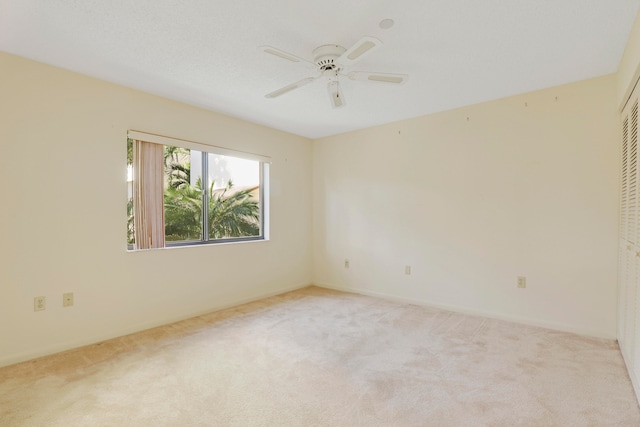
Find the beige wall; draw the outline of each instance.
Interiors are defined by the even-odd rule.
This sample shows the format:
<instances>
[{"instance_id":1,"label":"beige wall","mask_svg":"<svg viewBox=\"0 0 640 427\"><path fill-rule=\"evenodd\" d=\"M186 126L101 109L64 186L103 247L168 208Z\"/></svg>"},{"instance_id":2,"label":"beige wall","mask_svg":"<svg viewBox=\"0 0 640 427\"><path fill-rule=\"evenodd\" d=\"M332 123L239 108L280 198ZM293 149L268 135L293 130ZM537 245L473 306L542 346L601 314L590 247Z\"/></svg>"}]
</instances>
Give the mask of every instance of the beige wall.
<instances>
[{"instance_id":1,"label":"beige wall","mask_svg":"<svg viewBox=\"0 0 640 427\"><path fill-rule=\"evenodd\" d=\"M308 285L311 281L311 141L20 58L0 52L0 170L3 189L0 222L0 366L9 363L146 328L287 289ZM135 129L271 156L271 241L264 242L133 252L126 252L126 130ZM41 295L47 296L47 310L33 312L33 297ZM62 309L62 292L75 292L75 307Z\"/></svg>"},{"instance_id":2,"label":"beige wall","mask_svg":"<svg viewBox=\"0 0 640 427\"><path fill-rule=\"evenodd\" d=\"M4 190L0 221L0 365L116 336L310 283L354 290L611 338L615 337L617 229L617 109L621 95L621 75L609 76L315 141L308 140L23 59L0 53L0 175ZM151 132L272 156L271 241L264 242L128 253L124 246L126 182L125 141L127 128ZM33 296L47 295L47 311L33 313ZM75 307L63 309L60 297L69 290L76 294ZM527 276L528 289L516 289L518 275ZM632 60L624 59L624 70L637 69ZM412 265L412 275L404 275L404 265ZM344 269L344 259L348 258L352 267Z\"/></svg>"},{"instance_id":3,"label":"beige wall","mask_svg":"<svg viewBox=\"0 0 640 427\"><path fill-rule=\"evenodd\" d=\"M617 94L618 98L618 106L621 109L632 90L635 83L640 76L640 12L636 19L633 27L619 67L618 74Z\"/></svg>"},{"instance_id":4,"label":"beige wall","mask_svg":"<svg viewBox=\"0 0 640 427\"><path fill-rule=\"evenodd\" d=\"M616 79L613 75L319 140L314 143L314 279L317 284L452 308L614 339L616 332L616 284L618 175ZM516 288L516 276L527 276L527 289ZM404 265L412 265L412 275L404 274ZM350 259L350 269L344 269L344 258Z\"/></svg>"}]
</instances>

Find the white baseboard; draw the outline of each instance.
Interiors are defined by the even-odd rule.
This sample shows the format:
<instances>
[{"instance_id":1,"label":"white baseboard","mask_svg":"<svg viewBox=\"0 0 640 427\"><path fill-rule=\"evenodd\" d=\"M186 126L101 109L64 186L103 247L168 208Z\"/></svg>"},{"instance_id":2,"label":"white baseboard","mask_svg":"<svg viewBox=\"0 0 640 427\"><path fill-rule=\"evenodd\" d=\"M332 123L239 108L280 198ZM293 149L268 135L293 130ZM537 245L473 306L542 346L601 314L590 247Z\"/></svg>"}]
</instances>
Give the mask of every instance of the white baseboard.
<instances>
[{"instance_id":1,"label":"white baseboard","mask_svg":"<svg viewBox=\"0 0 640 427\"><path fill-rule=\"evenodd\" d=\"M128 335L161 326L166 325L187 319L215 312L236 306L292 291L310 286L312 284L304 284L285 287L272 291L257 294L247 297L231 298L204 311L191 313L181 316L167 318L138 324L106 334L82 339L69 341L38 349L6 356L0 358L0 368L45 356L54 354Z\"/></svg>"},{"instance_id":2,"label":"white baseboard","mask_svg":"<svg viewBox=\"0 0 640 427\"><path fill-rule=\"evenodd\" d=\"M501 313L488 311L425 300L395 296L395 295L372 291L356 287L346 286L336 286L323 283L314 283L315 286L341 291L354 293L382 298L392 301L441 309L465 314L481 316L494 319L507 321L559 331L572 333L585 336L605 339L614 340L617 338L606 332L599 330L593 330L572 325L519 316L515 316Z\"/></svg>"},{"instance_id":3,"label":"white baseboard","mask_svg":"<svg viewBox=\"0 0 640 427\"><path fill-rule=\"evenodd\" d=\"M0 367L6 366L61 352L123 336L206 314L303 288L312 284L303 284L281 288L273 291L256 294L248 297L231 298L205 311L190 313L186 315L137 324L111 333L84 339L70 341L31 351L10 355L0 358ZM396 296L355 287L336 286L323 283L314 283L313 285L324 288L382 298L393 301L442 309L466 314L475 315L567 332L593 337L608 339L616 339L609 334L599 331L589 330L559 323L497 313L430 301ZM636 394L640 398L640 385L630 370L629 372Z\"/></svg>"}]
</instances>

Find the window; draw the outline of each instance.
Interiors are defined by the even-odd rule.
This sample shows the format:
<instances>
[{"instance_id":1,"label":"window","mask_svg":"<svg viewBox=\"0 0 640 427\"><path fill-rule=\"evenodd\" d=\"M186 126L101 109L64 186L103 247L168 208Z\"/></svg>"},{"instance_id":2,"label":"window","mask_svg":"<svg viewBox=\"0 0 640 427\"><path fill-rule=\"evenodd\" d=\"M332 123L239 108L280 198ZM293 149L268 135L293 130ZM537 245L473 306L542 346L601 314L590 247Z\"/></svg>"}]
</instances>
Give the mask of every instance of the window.
<instances>
[{"instance_id":1,"label":"window","mask_svg":"<svg viewBox=\"0 0 640 427\"><path fill-rule=\"evenodd\" d=\"M251 240L264 240L267 236L268 169L269 163L267 157L134 131L130 131L128 141L128 166L127 241L129 249L143 249Z\"/></svg>"}]
</instances>

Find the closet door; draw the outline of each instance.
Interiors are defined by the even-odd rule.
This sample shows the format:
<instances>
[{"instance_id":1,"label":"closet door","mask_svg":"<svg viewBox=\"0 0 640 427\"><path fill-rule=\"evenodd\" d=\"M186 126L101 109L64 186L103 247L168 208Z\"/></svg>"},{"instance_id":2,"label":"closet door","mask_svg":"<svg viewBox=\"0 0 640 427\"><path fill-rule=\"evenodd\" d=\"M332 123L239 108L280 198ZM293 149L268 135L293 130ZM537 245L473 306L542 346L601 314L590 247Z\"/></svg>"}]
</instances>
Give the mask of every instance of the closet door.
<instances>
[{"instance_id":1,"label":"closet door","mask_svg":"<svg viewBox=\"0 0 640 427\"><path fill-rule=\"evenodd\" d=\"M636 89L624 109L622 115L621 179L620 196L620 221L618 287L618 335L619 343L629 370L633 372L640 378L640 241L640 169L638 154L638 90Z\"/></svg>"},{"instance_id":2,"label":"closet door","mask_svg":"<svg viewBox=\"0 0 640 427\"><path fill-rule=\"evenodd\" d=\"M629 173L628 126L629 120L623 116L623 134L621 152L621 165L620 212L619 235L619 247L618 288L618 320L617 324L618 330L617 334L620 347L623 353L625 353L627 343L626 338L627 294L627 271L628 253L632 248L627 240L628 210L628 187Z\"/></svg>"},{"instance_id":3,"label":"closet door","mask_svg":"<svg viewBox=\"0 0 640 427\"><path fill-rule=\"evenodd\" d=\"M638 248L636 246L637 241L638 217L638 150L637 139L632 139L632 121L629 113L623 120L623 140L625 137L625 122L628 144L628 195L626 237L627 244L626 259L626 295L625 336L627 360L632 370L634 366L635 354L636 307L637 281L637 270L636 253Z\"/></svg>"},{"instance_id":4,"label":"closet door","mask_svg":"<svg viewBox=\"0 0 640 427\"><path fill-rule=\"evenodd\" d=\"M637 88L630 102L630 110L625 120L628 120L628 135L630 154L630 159L633 154L635 162L630 162L630 168L633 167L636 181L636 199L634 207L634 212L633 223L635 227L633 237L633 255L629 261L628 267L629 275L626 279L628 300L627 305L627 312L628 314L627 323L633 330L630 340L629 347L632 368L636 379L640 379L640 169L640 159L638 159L639 142L638 125L639 104L638 101L638 92ZM631 225L632 217L630 212L629 219ZM633 206L630 201L629 210Z\"/></svg>"}]
</instances>

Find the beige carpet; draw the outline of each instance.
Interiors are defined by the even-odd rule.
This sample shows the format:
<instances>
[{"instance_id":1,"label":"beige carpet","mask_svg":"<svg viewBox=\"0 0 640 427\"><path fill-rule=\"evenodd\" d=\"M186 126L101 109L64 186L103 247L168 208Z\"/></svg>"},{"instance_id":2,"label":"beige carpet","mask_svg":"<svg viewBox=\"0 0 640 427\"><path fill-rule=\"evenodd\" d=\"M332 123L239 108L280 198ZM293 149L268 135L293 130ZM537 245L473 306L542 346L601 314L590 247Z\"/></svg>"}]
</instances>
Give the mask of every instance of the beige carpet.
<instances>
[{"instance_id":1,"label":"beige carpet","mask_svg":"<svg viewBox=\"0 0 640 427\"><path fill-rule=\"evenodd\" d=\"M0 369L0 425L5 426L614 426L640 426L640 413L616 343L499 321L312 287L87 347Z\"/></svg>"}]
</instances>

